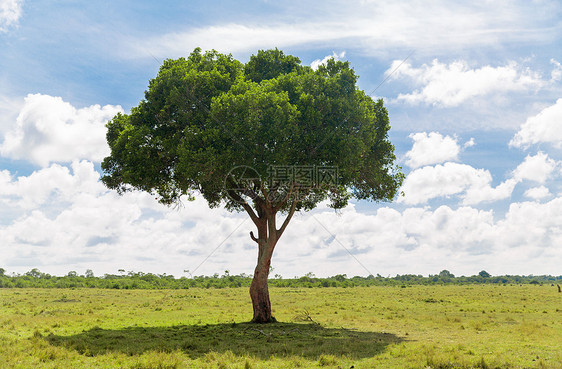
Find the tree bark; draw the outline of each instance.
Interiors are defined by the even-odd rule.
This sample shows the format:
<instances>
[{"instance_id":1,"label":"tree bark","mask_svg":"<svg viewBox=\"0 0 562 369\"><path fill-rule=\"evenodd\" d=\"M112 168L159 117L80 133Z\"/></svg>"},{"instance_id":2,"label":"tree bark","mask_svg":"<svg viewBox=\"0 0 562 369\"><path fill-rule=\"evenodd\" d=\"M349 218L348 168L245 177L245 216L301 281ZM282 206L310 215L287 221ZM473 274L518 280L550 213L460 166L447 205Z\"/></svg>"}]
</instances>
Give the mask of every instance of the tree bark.
<instances>
[{"instance_id":1,"label":"tree bark","mask_svg":"<svg viewBox=\"0 0 562 369\"><path fill-rule=\"evenodd\" d=\"M254 276L250 288L250 295L252 300L253 310L253 316L252 323L268 323L277 321L272 315L268 287L268 279L271 256L266 259L265 258L258 262L258 264L255 269Z\"/></svg>"},{"instance_id":2,"label":"tree bark","mask_svg":"<svg viewBox=\"0 0 562 369\"><path fill-rule=\"evenodd\" d=\"M269 297L268 284L268 279L271 262L271 259L276 242L276 231L274 226L275 220L275 213L270 209L264 207L258 211L260 221L256 224L258 229L258 237L256 240L251 233L252 238L258 243L258 259L250 289L250 295L252 300L253 310L253 317L252 322L257 323L265 323L274 322L275 320L271 312L271 305Z\"/></svg>"}]
</instances>

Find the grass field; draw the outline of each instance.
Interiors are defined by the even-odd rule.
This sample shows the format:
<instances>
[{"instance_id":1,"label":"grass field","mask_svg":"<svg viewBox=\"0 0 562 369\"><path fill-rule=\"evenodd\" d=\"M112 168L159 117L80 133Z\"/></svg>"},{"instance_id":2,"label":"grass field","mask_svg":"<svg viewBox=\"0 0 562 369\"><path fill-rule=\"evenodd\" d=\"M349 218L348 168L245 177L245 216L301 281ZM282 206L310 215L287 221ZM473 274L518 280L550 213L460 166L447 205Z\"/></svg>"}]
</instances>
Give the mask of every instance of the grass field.
<instances>
[{"instance_id":1,"label":"grass field","mask_svg":"<svg viewBox=\"0 0 562 369\"><path fill-rule=\"evenodd\" d=\"M281 322L269 325L254 325L246 323L251 317L251 306L247 289L130 290L71 289L0 289L0 368L294 368L298 367L353 368L562 368L562 295L551 285L520 285L510 286L469 285L463 286L364 287L349 288L312 288L304 289L272 288L270 292L275 316Z\"/></svg>"}]
</instances>

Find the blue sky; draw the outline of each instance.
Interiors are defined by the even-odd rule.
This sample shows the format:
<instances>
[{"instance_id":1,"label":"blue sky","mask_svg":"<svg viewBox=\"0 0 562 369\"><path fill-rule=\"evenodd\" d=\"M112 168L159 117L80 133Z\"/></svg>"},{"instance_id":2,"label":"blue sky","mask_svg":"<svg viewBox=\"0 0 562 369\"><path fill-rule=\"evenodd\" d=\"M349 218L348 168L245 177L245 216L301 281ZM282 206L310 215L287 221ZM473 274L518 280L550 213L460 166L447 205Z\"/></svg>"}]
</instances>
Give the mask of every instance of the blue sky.
<instances>
[{"instance_id":1,"label":"blue sky","mask_svg":"<svg viewBox=\"0 0 562 369\"><path fill-rule=\"evenodd\" d=\"M183 275L186 269L195 274L252 273L257 253L247 233L254 228L245 215L209 208L200 197L178 209L163 207L148 194L132 193L120 197L100 184L100 162L107 153L104 124L118 112L128 112L143 96L148 80L155 76L163 59L186 56L197 46L231 54L244 63L257 50L277 47L300 58L304 65L317 65L328 57L349 61L360 77L358 86L375 98L384 98L391 120L391 139L406 177L402 190L405 194L392 203L355 202L337 214L323 205L309 213L297 214L278 245L272 262L274 273L290 277L311 272L321 276L340 274L356 275L435 274L445 268L457 275L473 275L484 269L493 274L562 274L562 4L556 1L529 1L452 3L445 1L294 1L167 1L163 3L144 1L50 1L0 0L0 267L19 274L36 267L53 275L92 269L95 274L114 273L119 269Z\"/></svg>"}]
</instances>

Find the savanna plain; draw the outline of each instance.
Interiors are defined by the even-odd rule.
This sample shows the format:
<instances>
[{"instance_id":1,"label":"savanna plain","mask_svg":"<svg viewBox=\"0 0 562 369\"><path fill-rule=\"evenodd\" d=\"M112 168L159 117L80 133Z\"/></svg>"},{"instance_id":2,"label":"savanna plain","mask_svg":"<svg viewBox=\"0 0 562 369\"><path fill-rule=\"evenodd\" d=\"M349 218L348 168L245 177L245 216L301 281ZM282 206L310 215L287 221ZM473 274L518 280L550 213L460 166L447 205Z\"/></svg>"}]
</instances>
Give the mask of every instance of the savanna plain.
<instances>
[{"instance_id":1,"label":"savanna plain","mask_svg":"<svg viewBox=\"0 0 562 369\"><path fill-rule=\"evenodd\" d=\"M270 288L273 311L278 323L263 325L250 324L251 304L247 288L161 290L61 289L0 289L0 368L314 368L562 368L562 295L554 285L467 285L330 288Z\"/></svg>"}]
</instances>

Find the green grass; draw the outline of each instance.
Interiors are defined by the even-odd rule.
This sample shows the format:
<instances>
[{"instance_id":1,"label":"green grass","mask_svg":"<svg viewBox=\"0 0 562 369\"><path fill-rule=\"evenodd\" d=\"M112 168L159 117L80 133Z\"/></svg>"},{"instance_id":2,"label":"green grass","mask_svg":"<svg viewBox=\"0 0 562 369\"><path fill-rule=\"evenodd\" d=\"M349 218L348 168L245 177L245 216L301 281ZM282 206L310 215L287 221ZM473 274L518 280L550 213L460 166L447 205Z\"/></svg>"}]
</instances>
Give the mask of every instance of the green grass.
<instances>
[{"instance_id":1,"label":"green grass","mask_svg":"<svg viewBox=\"0 0 562 369\"><path fill-rule=\"evenodd\" d=\"M363 287L349 288L270 288L274 315L281 323L262 325L245 324L252 315L247 288L170 290L32 289L0 289L0 368L308 368L312 367L335 368L509 368L562 368L562 296L555 287L538 285L508 286L471 285L465 286Z\"/></svg>"}]
</instances>

